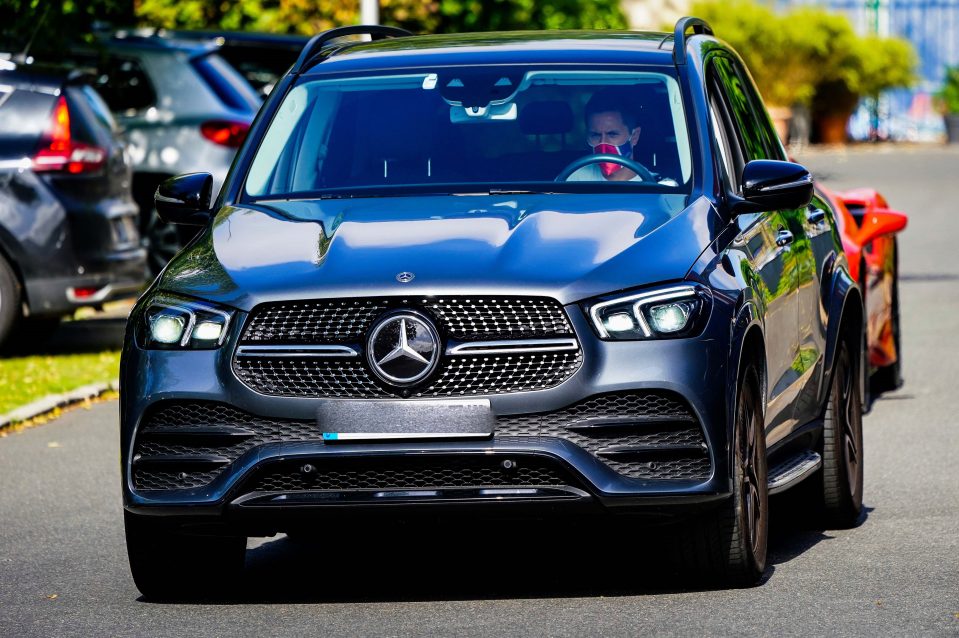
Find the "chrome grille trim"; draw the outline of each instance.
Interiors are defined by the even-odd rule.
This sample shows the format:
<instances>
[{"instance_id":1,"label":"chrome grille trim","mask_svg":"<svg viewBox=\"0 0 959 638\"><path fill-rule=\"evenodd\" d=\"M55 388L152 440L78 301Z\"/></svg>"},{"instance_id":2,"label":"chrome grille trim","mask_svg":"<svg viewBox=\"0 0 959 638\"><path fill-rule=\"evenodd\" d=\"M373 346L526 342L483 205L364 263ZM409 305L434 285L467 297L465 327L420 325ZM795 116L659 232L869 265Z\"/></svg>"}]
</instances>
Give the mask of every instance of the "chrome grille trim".
<instances>
[{"instance_id":1,"label":"chrome grille trim","mask_svg":"<svg viewBox=\"0 0 959 638\"><path fill-rule=\"evenodd\" d=\"M518 354L538 352L548 352L578 350L578 342L574 339L564 339L509 340L485 341L451 344L446 351L446 355L495 354Z\"/></svg>"},{"instance_id":2,"label":"chrome grille trim","mask_svg":"<svg viewBox=\"0 0 959 638\"><path fill-rule=\"evenodd\" d=\"M236 357L356 357L360 356L359 350L352 346L332 345L304 345L264 346L240 346L236 352Z\"/></svg>"}]
</instances>

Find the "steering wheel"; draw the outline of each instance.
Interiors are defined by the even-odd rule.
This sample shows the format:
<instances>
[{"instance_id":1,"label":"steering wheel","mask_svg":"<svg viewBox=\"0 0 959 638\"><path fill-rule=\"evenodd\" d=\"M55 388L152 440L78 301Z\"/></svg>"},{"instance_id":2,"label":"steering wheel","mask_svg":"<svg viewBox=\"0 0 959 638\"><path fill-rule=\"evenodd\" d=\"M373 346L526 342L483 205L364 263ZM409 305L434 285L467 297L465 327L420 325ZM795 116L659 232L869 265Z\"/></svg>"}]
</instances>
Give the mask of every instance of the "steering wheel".
<instances>
[{"instance_id":1,"label":"steering wheel","mask_svg":"<svg viewBox=\"0 0 959 638\"><path fill-rule=\"evenodd\" d=\"M615 163L630 169L638 175L644 181L655 183L658 181L654 174L641 164L629 158L623 156L610 154L593 154L578 158L566 166L557 176L554 180L557 182L566 181L574 172L583 167L594 163L603 162Z\"/></svg>"}]
</instances>

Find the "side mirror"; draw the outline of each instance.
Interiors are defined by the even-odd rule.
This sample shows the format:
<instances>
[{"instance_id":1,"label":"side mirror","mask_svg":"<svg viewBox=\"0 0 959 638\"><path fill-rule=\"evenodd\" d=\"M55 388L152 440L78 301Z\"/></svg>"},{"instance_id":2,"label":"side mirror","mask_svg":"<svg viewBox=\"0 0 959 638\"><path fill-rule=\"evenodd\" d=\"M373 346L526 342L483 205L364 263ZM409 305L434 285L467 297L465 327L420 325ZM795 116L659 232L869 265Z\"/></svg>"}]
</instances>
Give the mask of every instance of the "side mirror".
<instances>
[{"instance_id":1,"label":"side mirror","mask_svg":"<svg viewBox=\"0 0 959 638\"><path fill-rule=\"evenodd\" d=\"M803 166L791 162L772 160L752 160L745 165L742 176L743 193L742 198L735 206L735 212L738 213L800 208L809 204L813 195L813 180L811 175Z\"/></svg>"},{"instance_id":2,"label":"side mirror","mask_svg":"<svg viewBox=\"0 0 959 638\"><path fill-rule=\"evenodd\" d=\"M902 231L906 226L908 222L908 216L894 211L880 210L868 214L864 217L860 226L859 237L860 242L863 246L880 236L893 234Z\"/></svg>"},{"instance_id":3,"label":"side mirror","mask_svg":"<svg viewBox=\"0 0 959 638\"><path fill-rule=\"evenodd\" d=\"M160 218L165 222L184 225L204 226L212 219L211 208L213 177L208 173L189 173L169 178L160 184L154 196L155 205Z\"/></svg>"}]
</instances>

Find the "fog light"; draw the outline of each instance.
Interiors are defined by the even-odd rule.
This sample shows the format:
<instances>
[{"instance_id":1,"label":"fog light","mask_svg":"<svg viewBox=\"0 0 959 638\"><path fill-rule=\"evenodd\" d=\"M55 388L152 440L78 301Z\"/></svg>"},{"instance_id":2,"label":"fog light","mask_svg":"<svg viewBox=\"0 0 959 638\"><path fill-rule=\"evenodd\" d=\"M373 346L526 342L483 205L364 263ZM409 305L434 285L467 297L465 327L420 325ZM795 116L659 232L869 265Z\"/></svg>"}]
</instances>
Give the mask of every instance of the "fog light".
<instances>
[{"instance_id":1,"label":"fog light","mask_svg":"<svg viewBox=\"0 0 959 638\"><path fill-rule=\"evenodd\" d=\"M687 324L690 314L690 308L686 303L678 302L651 307L649 311L650 319L653 328L656 332L663 333L672 333L683 329Z\"/></svg>"},{"instance_id":2,"label":"fog light","mask_svg":"<svg viewBox=\"0 0 959 638\"><path fill-rule=\"evenodd\" d=\"M604 323L608 331L615 332L621 332L631 330L635 328L635 324L632 317L626 313L616 313L607 317Z\"/></svg>"},{"instance_id":3,"label":"fog light","mask_svg":"<svg viewBox=\"0 0 959 638\"><path fill-rule=\"evenodd\" d=\"M173 344L179 342L183 335L185 324L183 317L165 314L158 314L151 320L151 337L157 342L165 344Z\"/></svg>"},{"instance_id":4,"label":"fog light","mask_svg":"<svg viewBox=\"0 0 959 638\"><path fill-rule=\"evenodd\" d=\"M214 341L219 339L221 335L223 327L220 323L209 321L202 321L195 326L193 333L193 338L197 340L206 341Z\"/></svg>"}]
</instances>

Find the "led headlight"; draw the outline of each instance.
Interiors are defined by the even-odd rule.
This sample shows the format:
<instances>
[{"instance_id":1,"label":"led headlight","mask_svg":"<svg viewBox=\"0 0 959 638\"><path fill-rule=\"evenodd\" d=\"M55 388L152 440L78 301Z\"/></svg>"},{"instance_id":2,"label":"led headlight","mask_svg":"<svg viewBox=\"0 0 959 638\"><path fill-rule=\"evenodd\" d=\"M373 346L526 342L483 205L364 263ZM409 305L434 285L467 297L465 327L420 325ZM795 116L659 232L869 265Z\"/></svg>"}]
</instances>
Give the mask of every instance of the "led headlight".
<instances>
[{"instance_id":1,"label":"led headlight","mask_svg":"<svg viewBox=\"0 0 959 638\"><path fill-rule=\"evenodd\" d=\"M640 293L606 299L590 305L586 308L598 335L604 340L639 340L684 337L696 333L702 326L705 319L708 315L710 298L707 289L694 285L681 285L645 291Z\"/></svg>"},{"instance_id":2,"label":"led headlight","mask_svg":"<svg viewBox=\"0 0 959 638\"><path fill-rule=\"evenodd\" d=\"M139 340L144 347L156 349L209 349L219 347L225 338L232 315L232 311L206 302L177 297L162 293L151 299L142 315L142 320L138 328Z\"/></svg>"}]
</instances>

